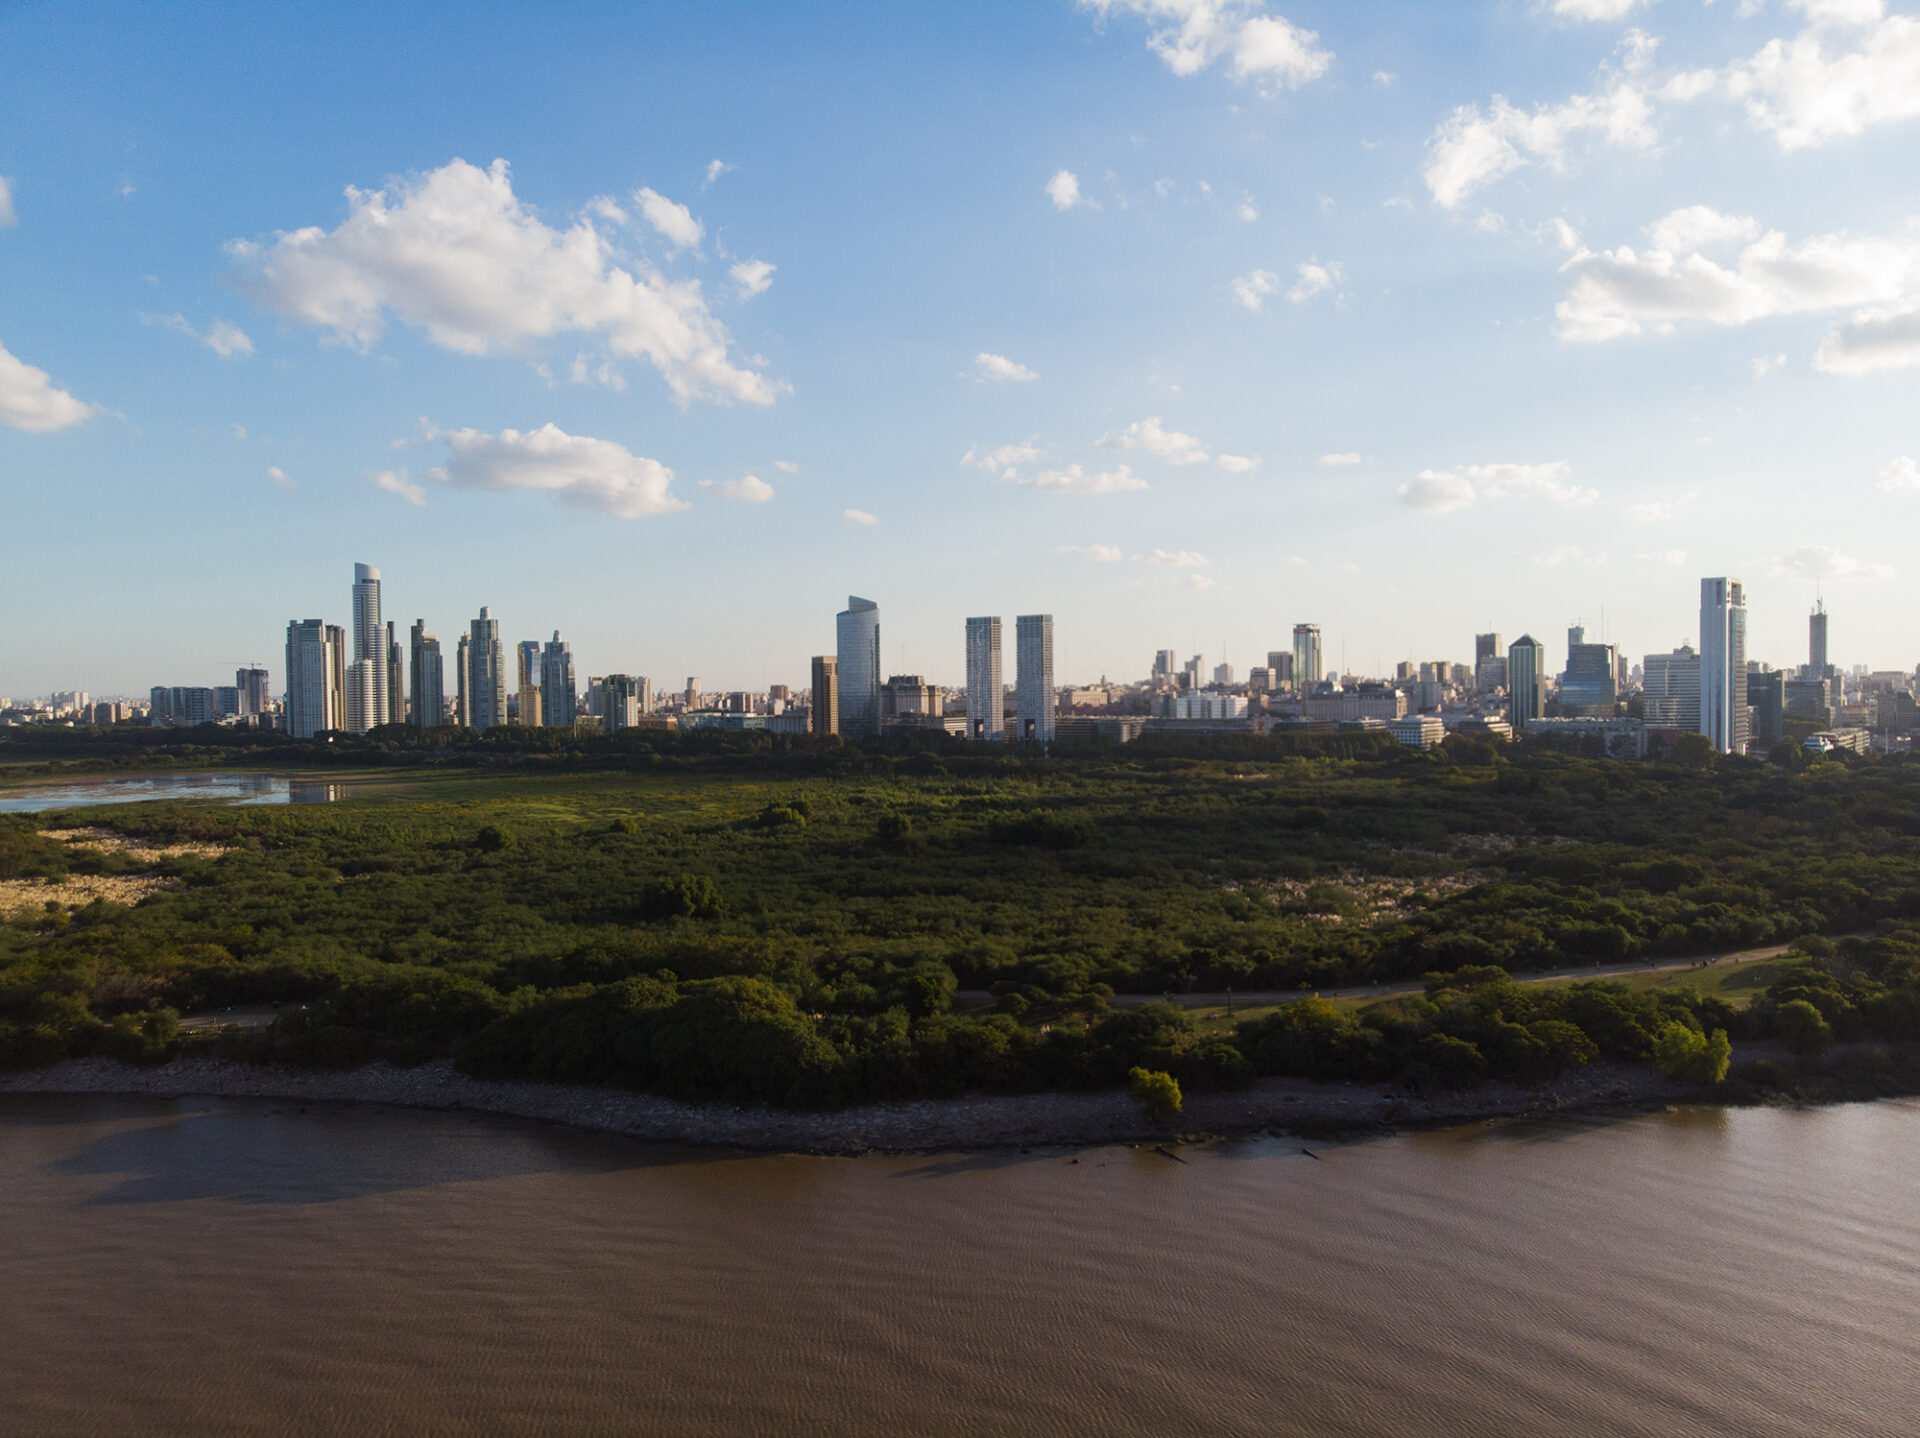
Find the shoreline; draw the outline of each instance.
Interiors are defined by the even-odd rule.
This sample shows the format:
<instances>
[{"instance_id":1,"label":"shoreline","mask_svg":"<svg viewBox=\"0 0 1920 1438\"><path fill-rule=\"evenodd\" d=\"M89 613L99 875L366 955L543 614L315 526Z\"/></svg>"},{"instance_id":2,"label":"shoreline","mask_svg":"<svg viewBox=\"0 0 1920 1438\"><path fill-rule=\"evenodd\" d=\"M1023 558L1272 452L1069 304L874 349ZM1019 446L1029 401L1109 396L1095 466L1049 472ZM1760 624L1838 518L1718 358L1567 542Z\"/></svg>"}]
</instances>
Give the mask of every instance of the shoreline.
<instances>
[{"instance_id":1,"label":"shoreline","mask_svg":"<svg viewBox=\"0 0 1920 1438\"><path fill-rule=\"evenodd\" d=\"M100 1058L66 1060L44 1068L0 1075L0 1094L87 1094L179 1098L219 1097L350 1103L498 1114L665 1144L829 1156L966 1151L1028 1147L1077 1147L1272 1133L1319 1135L1331 1130L1386 1132L1502 1118L1603 1111L1699 1098L1697 1088L1670 1082L1652 1070L1598 1063L1556 1082L1530 1087L1492 1083L1474 1092L1417 1097L1398 1094L1388 1085L1263 1078L1244 1091L1191 1093L1176 1125L1156 1125L1145 1119L1124 1089L914 1100L817 1113L720 1103L692 1104L612 1087L469 1079L443 1059L405 1070L382 1063L348 1071L307 1070L206 1057L185 1057L147 1068Z\"/></svg>"}]
</instances>

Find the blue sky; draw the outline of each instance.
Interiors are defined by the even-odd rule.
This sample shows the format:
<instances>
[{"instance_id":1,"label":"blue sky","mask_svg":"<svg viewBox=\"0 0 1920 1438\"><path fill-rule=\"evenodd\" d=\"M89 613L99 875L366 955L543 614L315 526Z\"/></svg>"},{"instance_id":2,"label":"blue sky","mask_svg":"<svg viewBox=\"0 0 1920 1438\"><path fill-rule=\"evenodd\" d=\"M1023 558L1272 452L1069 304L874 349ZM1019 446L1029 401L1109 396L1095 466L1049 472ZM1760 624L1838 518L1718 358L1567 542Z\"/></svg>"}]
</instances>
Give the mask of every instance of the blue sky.
<instances>
[{"instance_id":1,"label":"blue sky","mask_svg":"<svg viewBox=\"0 0 1920 1438\"><path fill-rule=\"evenodd\" d=\"M354 560L383 568L389 616L452 636L485 603L514 639L564 631L582 669L733 688L802 682L849 591L880 601L887 666L959 682L967 614L1054 612L1061 678L1137 677L1163 645L1252 665L1309 619L1353 669L1470 655L1475 630L1533 631L1558 667L1567 624L1583 618L1636 656L1693 637L1701 574L1748 581L1752 654L1799 663L1816 582L1828 598L1837 660L1909 668L1920 655L1904 594L1920 498L1920 19L1876 0L1513 0L1485 5L1261 3L1257 0L976 1L967 5L165 6L10 5L0 12L0 694L217 682L242 661L278 662L286 619L345 616Z\"/></svg>"}]
</instances>

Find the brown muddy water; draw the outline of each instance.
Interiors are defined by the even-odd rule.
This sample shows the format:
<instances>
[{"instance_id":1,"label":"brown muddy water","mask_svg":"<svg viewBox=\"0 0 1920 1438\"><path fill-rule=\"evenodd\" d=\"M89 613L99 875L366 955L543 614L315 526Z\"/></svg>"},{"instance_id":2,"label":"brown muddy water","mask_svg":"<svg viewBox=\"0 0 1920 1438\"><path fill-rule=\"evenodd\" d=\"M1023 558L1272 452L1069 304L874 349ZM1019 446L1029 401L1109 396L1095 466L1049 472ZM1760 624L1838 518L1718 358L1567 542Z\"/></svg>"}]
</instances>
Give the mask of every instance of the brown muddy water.
<instances>
[{"instance_id":1,"label":"brown muddy water","mask_svg":"<svg viewBox=\"0 0 1920 1438\"><path fill-rule=\"evenodd\" d=\"M1266 1139L1184 1151L1189 1163L1130 1148L856 1160L719 1155L453 1114L242 1101L0 1097L0 1430L10 1434L601 1434L1892 1435L1920 1433L1920 1102L1791 1111L1690 1110L1608 1122L1500 1124L1330 1146Z\"/></svg>"}]
</instances>

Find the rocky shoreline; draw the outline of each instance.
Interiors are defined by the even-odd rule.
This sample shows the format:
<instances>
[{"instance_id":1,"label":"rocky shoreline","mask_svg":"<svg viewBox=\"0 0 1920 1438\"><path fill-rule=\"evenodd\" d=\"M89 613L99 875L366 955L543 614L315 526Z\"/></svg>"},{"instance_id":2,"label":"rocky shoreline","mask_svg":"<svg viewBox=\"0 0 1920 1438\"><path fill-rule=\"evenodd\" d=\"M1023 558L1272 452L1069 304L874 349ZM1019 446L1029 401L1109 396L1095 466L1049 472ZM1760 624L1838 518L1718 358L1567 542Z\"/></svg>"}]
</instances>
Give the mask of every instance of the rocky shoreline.
<instances>
[{"instance_id":1,"label":"rocky shoreline","mask_svg":"<svg viewBox=\"0 0 1920 1438\"><path fill-rule=\"evenodd\" d=\"M302 1102L346 1102L487 1113L532 1119L653 1142L747 1150L847 1155L1168 1141L1175 1130L1146 1121L1124 1090L973 1097L867 1105L830 1112L798 1113L764 1107L685 1103L625 1090L589 1086L472 1079L442 1061L405 1069L378 1063L344 1073L258 1065L209 1057L185 1057L148 1068L102 1059L69 1060L38 1070L0 1075L0 1093L78 1093L172 1097L240 1097ZM1241 1092L1191 1093L1176 1127L1181 1135L1225 1136L1267 1132L1387 1131L1502 1117L1604 1110L1692 1097L1694 1091L1641 1068L1603 1063L1536 1088L1493 1084L1474 1092L1419 1097L1397 1093L1388 1086L1266 1079Z\"/></svg>"}]
</instances>

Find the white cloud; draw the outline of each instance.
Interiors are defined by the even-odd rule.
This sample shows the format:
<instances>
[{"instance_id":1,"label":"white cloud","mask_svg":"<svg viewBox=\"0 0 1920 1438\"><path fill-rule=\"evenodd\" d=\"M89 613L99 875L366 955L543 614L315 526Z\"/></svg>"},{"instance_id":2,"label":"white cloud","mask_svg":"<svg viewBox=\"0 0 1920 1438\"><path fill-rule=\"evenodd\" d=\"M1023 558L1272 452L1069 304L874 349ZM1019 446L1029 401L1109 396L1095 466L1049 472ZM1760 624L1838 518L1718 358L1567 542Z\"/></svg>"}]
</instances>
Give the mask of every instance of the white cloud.
<instances>
[{"instance_id":1,"label":"white cloud","mask_svg":"<svg viewBox=\"0 0 1920 1438\"><path fill-rule=\"evenodd\" d=\"M1814 357L1814 367L1824 372L1855 375L1920 365L1920 296L1862 309L1834 328L1823 340Z\"/></svg>"},{"instance_id":2,"label":"white cloud","mask_svg":"<svg viewBox=\"0 0 1920 1438\"><path fill-rule=\"evenodd\" d=\"M1663 522L1673 519L1675 511L1671 504L1664 501L1646 501L1625 506L1622 512L1630 522L1638 524L1650 524Z\"/></svg>"},{"instance_id":3,"label":"white cloud","mask_svg":"<svg viewBox=\"0 0 1920 1438\"><path fill-rule=\"evenodd\" d=\"M756 259L734 263L728 273L735 283L743 299L753 298L769 289L776 266L766 261Z\"/></svg>"},{"instance_id":4,"label":"white cloud","mask_svg":"<svg viewBox=\"0 0 1920 1438\"><path fill-rule=\"evenodd\" d=\"M704 227L684 205L674 202L647 186L634 191L632 198L644 220L676 249L696 249L704 236Z\"/></svg>"},{"instance_id":5,"label":"white cloud","mask_svg":"<svg viewBox=\"0 0 1920 1438\"><path fill-rule=\"evenodd\" d=\"M1443 513L1462 508L1483 500L1493 501L1515 492L1536 492L1564 506L1585 506L1598 499L1597 491L1579 486L1571 480L1571 467L1565 460L1539 464L1501 464L1463 466L1455 470L1424 470L1397 491L1403 505L1428 513Z\"/></svg>"},{"instance_id":6,"label":"white cloud","mask_svg":"<svg viewBox=\"0 0 1920 1438\"><path fill-rule=\"evenodd\" d=\"M1023 443L1012 443L991 447L976 446L968 450L961 460L961 464L993 473L1004 479L1015 479L1021 466L1039 462L1044 452L1032 438Z\"/></svg>"},{"instance_id":7,"label":"white cloud","mask_svg":"<svg viewBox=\"0 0 1920 1438\"><path fill-rule=\"evenodd\" d=\"M708 163L702 188L710 187L723 174L734 168L721 160L716 158Z\"/></svg>"},{"instance_id":8,"label":"white cloud","mask_svg":"<svg viewBox=\"0 0 1920 1438\"><path fill-rule=\"evenodd\" d=\"M245 427L236 422L231 422L231 431L233 436L236 441L245 441L248 437L248 432Z\"/></svg>"},{"instance_id":9,"label":"white cloud","mask_svg":"<svg viewBox=\"0 0 1920 1438\"><path fill-rule=\"evenodd\" d=\"M986 352L981 352L976 355L974 363L976 378L982 381L995 382L1030 382L1040 378L1035 371L1002 355Z\"/></svg>"},{"instance_id":10,"label":"white cloud","mask_svg":"<svg viewBox=\"0 0 1920 1438\"><path fill-rule=\"evenodd\" d=\"M1062 168L1051 177L1043 188L1057 210L1066 211L1084 203L1077 176L1069 170Z\"/></svg>"},{"instance_id":11,"label":"white cloud","mask_svg":"<svg viewBox=\"0 0 1920 1438\"><path fill-rule=\"evenodd\" d=\"M1058 546L1053 552L1065 555L1076 555L1095 563L1117 563L1123 558L1122 549L1118 545L1104 544L1094 544L1085 546Z\"/></svg>"},{"instance_id":12,"label":"white cloud","mask_svg":"<svg viewBox=\"0 0 1920 1438\"><path fill-rule=\"evenodd\" d=\"M1234 294L1239 303L1252 312L1260 313L1267 298L1279 290L1279 277L1269 270L1257 269L1249 275L1235 279L1232 283Z\"/></svg>"},{"instance_id":13,"label":"white cloud","mask_svg":"<svg viewBox=\"0 0 1920 1438\"><path fill-rule=\"evenodd\" d=\"M1884 492L1893 493L1907 493L1920 492L1920 466L1912 457L1902 456L1892 461L1879 472L1878 488Z\"/></svg>"},{"instance_id":14,"label":"white cloud","mask_svg":"<svg viewBox=\"0 0 1920 1438\"><path fill-rule=\"evenodd\" d=\"M1257 468L1258 460L1253 457L1222 453L1217 458L1218 466L1227 472L1236 474L1249 472Z\"/></svg>"},{"instance_id":15,"label":"white cloud","mask_svg":"<svg viewBox=\"0 0 1920 1438\"><path fill-rule=\"evenodd\" d=\"M1337 289L1343 277L1341 264L1334 262L1322 263L1310 260L1297 265L1298 280L1287 292L1286 299L1295 305L1303 304L1323 293Z\"/></svg>"},{"instance_id":16,"label":"white cloud","mask_svg":"<svg viewBox=\"0 0 1920 1438\"><path fill-rule=\"evenodd\" d=\"M793 474L799 472L800 467L797 463L786 460L777 459L773 461L774 467L787 474Z\"/></svg>"},{"instance_id":17,"label":"white cloud","mask_svg":"<svg viewBox=\"0 0 1920 1438\"><path fill-rule=\"evenodd\" d=\"M410 480L408 469L401 469L381 471L369 474L368 478L376 487L400 497L416 507L426 505L425 492L421 486Z\"/></svg>"},{"instance_id":18,"label":"white cloud","mask_svg":"<svg viewBox=\"0 0 1920 1438\"><path fill-rule=\"evenodd\" d=\"M5 176L0 176L0 228L17 227L18 221L12 198L11 181Z\"/></svg>"},{"instance_id":19,"label":"white cloud","mask_svg":"<svg viewBox=\"0 0 1920 1438\"><path fill-rule=\"evenodd\" d=\"M1372 84L1380 88L1386 88L1391 86L1396 78L1394 73L1383 70L1376 70L1371 77Z\"/></svg>"},{"instance_id":20,"label":"white cloud","mask_svg":"<svg viewBox=\"0 0 1920 1438\"><path fill-rule=\"evenodd\" d=\"M1494 96L1485 114L1475 105L1461 105L1430 137L1424 177L1433 199L1445 208L1456 208L1474 192L1524 166L1537 163L1557 171L1565 168L1569 143L1576 135L1593 134L1615 147L1644 150L1655 143L1650 106L1637 83L1624 78L1604 93L1574 96L1557 105L1540 105L1530 112L1514 107L1503 96Z\"/></svg>"},{"instance_id":21,"label":"white cloud","mask_svg":"<svg viewBox=\"0 0 1920 1438\"><path fill-rule=\"evenodd\" d=\"M1743 247L1729 267L1696 250L1684 254L1656 245L1641 253L1625 246L1609 251L1578 250L1561 268L1567 295L1555 308L1561 337L1581 341L1601 341L1639 333L1649 323L1664 331L1680 320L1697 319L1732 327L1775 316L1885 303L1900 298L1920 277L1920 244L1910 238L1857 237L1843 233L1817 236L1791 247L1780 231L1766 231ZM1744 223L1695 206L1655 223L1649 233L1668 239L1711 231L1717 243L1744 229ZM1848 342L1836 340L1832 368L1845 368ZM1724 222L1715 228L1703 215Z\"/></svg>"},{"instance_id":22,"label":"white cloud","mask_svg":"<svg viewBox=\"0 0 1920 1438\"><path fill-rule=\"evenodd\" d=\"M1873 127L1920 116L1920 20L1886 13L1882 0L1842 0L1838 3L1804 3L1799 6L1808 16L1809 26L1790 39L1773 39L1749 59L1733 64L1715 78L1719 89L1744 105L1750 124L1772 134L1782 150L1793 151L1860 134Z\"/></svg>"},{"instance_id":23,"label":"white cloud","mask_svg":"<svg viewBox=\"0 0 1920 1438\"><path fill-rule=\"evenodd\" d=\"M1358 466L1361 462L1361 456L1358 452L1325 453L1318 458L1317 463L1323 466L1332 467Z\"/></svg>"},{"instance_id":24,"label":"white cloud","mask_svg":"<svg viewBox=\"0 0 1920 1438\"><path fill-rule=\"evenodd\" d=\"M1648 0L1552 0L1551 9L1554 14L1571 19L1585 21L1616 21L1622 19Z\"/></svg>"},{"instance_id":25,"label":"white cloud","mask_svg":"<svg viewBox=\"0 0 1920 1438\"><path fill-rule=\"evenodd\" d=\"M878 517L868 512L852 508L842 510L842 518L849 522L865 526L873 526L879 523Z\"/></svg>"},{"instance_id":26,"label":"white cloud","mask_svg":"<svg viewBox=\"0 0 1920 1438\"><path fill-rule=\"evenodd\" d=\"M1772 576L1817 581L1881 581L1893 578L1895 571L1891 566L1863 561L1845 554L1830 546L1806 546L1772 560L1769 571Z\"/></svg>"},{"instance_id":27,"label":"white cloud","mask_svg":"<svg viewBox=\"0 0 1920 1438\"><path fill-rule=\"evenodd\" d=\"M0 343L0 424L30 432L50 432L82 423L97 412L96 407L73 397L70 393L53 386L47 373L18 359Z\"/></svg>"},{"instance_id":28,"label":"white cloud","mask_svg":"<svg viewBox=\"0 0 1920 1438\"><path fill-rule=\"evenodd\" d=\"M1290 554L1283 557L1282 562L1288 565L1298 567L1305 567L1308 563L1305 557L1297 554Z\"/></svg>"},{"instance_id":29,"label":"white cloud","mask_svg":"<svg viewBox=\"0 0 1920 1438\"><path fill-rule=\"evenodd\" d=\"M1171 552L1157 547L1148 552L1131 556L1132 562L1157 567L1184 568L1209 568L1209 560L1203 555L1196 552L1185 550Z\"/></svg>"},{"instance_id":30,"label":"white cloud","mask_svg":"<svg viewBox=\"0 0 1920 1438\"><path fill-rule=\"evenodd\" d=\"M1257 221L1260 213L1251 196L1246 196L1238 205L1235 212L1238 218L1247 222Z\"/></svg>"},{"instance_id":31,"label":"white cloud","mask_svg":"<svg viewBox=\"0 0 1920 1438\"><path fill-rule=\"evenodd\" d=\"M264 308L330 330L337 340L366 350L379 340L390 313L445 348L473 356L522 352L535 342L563 333L598 334L618 356L643 356L655 366L681 404L700 397L771 404L782 387L729 361L729 333L710 313L697 281L671 281L642 261L624 261L588 217L562 231L550 227L514 195L507 163L497 159L488 171L456 159L440 169L371 191L348 188L349 217L331 232L315 226L281 233L269 242L233 241L227 249L240 267L239 286Z\"/></svg>"},{"instance_id":32,"label":"white cloud","mask_svg":"<svg viewBox=\"0 0 1920 1438\"><path fill-rule=\"evenodd\" d=\"M297 490L298 486L297 482L288 477L284 471L277 466L271 466L265 471L276 488L284 492L291 492Z\"/></svg>"},{"instance_id":33,"label":"white cloud","mask_svg":"<svg viewBox=\"0 0 1920 1438\"><path fill-rule=\"evenodd\" d=\"M143 325L172 330L208 347L224 358L239 355L252 356L255 347L249 337L236 326L225 320L215 320L203 335L180 313L160 315L140 313L139 317Z\"/></svg>"},{"instance_id":34,"label":"white cloud","mask_svg":"<svg viewBox=\"0 0 1920 1438\"><path fill-rule=\"evenodd\" d=\"M1750 363L1750 371L1756 379L1763 379L1770 373L1786 364L1787 358L1785 354L1777 354L1772 356L1762 356L1754 358Z\"/></svg>"},{"instance_id":35,"label":"white cloud","mask_svg":"<svg viewBox=\"0 0 1920 1438\"><path fill-rule=\"evenodd\" d=\"M625 518L638 518L686 508L687 503L671 493L672 471L653 459L635 455L616 442L568 434L549 423L534 431L504 430L497 436L472 429L429 431L427 438L445 439L449 452L447 462L427 472L433 481L459 488L499 491L524 489L550 492L564 504Z\"/></svg>"},{"instance_id":36,"label":"white cloud","mask_svg":"<svg viewBox=\"0 0 1920 1438\"><path fill-rule=\"evenodd\" d=\"M1083 7L1096 10L1103 20L1116 10L1141 16L1158 25L1149 35L1148 45L1176 75L1191 76L1224 58L1236 79L1254 79L1267 88L1293 88L1324 76L1333 61L1333 54L1317 47L1318 33L1299 28L1281 16L1266 12L1264 0L1079 0Z\"/></svg>"},{"instance_id":37,"label":"white cloud","mask_svg":"<svg viewBox=\"0 0 1920 1438\"><path fill-rule=\"evenodd\" d=\"M1694 205L1675 210L1645 228L1652 248L1674 252L1707 250L1751 242L1761 235L1762 227L1753 217L1724 214L1704 205Z\"/></svg>"},{"instance_id":38,"label":"white cloud","mask_svg":"<svg viewBox=\"0 0 1920 1438\"><path fill-rule=\"evenodd\" d=\"M1041 472L1031 479L1017 481L1024 486L1054 493L1080 495L1093 495L1147 489L1147 482L1134 475L1124 463L1112 471L1087 474L1079 463L1074 463L1063 468Z\"/></svg>"},{"instance_id":39,"label":"white cloud","mask_svg":"<svg viewBox=\"0 0 1920 1438\"><path fill-rule=\"evenodd\" d=\"M1099 442L1100 448L1146 452L1178 466L1192 465L1205 462L1209 456L1204 444L1194 436L1166 429L1157 415L1131 424L1119 434L1103 437Z\"/></svg>"},{"instance_id":40,"label":"white cloud","mask_svg":"<svg viewBox=\"0 0 1920 1438\"><path fill-rule=\"evenodd\" d=\"M703 480L699 482L701 488L709 489L724 498L751 503L763 503L771 501L776 495L773 487L756 476L749 474L737 480L721 481Z\"/></svg>"},{"instance_id":41,"label":"white cloud","mask_svg":"<svg viewBox=\"0 0 1920 1438\"><path fill-rule=\"evenodd\" d=\"M1197 572L1192 572L1185 575L1184 582L1188 587L1202 591L1210 590L1216 587L1216 583L1210 576Z\"/></svg>"}]
</instances>

